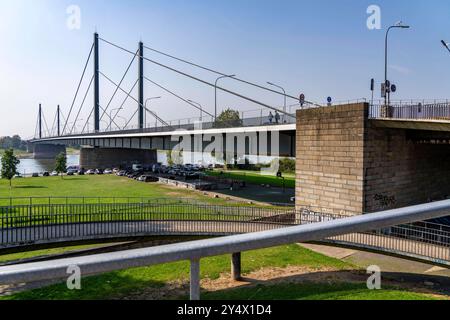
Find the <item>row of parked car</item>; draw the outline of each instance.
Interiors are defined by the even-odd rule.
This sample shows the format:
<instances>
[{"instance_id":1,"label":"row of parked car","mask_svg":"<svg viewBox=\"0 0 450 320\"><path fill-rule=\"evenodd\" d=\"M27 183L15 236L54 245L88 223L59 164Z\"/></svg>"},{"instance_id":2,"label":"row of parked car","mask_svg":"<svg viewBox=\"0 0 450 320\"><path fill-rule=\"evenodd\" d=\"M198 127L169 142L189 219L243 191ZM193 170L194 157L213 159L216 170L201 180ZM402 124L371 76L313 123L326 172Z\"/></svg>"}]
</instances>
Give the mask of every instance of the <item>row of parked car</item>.
<instances>
[{"instance_id":1,"label":"row of parked car","mask_svg":"<svg viewBox=\"0 0 450 320\"><path fill-rule=\"evenodd\" d=\"M116 176L126 177L142 182L157 182L158 178L150 174L146 174L143 170L133 171L135 170L121 170L116 172Z\"/></svg>"}]
</instances>

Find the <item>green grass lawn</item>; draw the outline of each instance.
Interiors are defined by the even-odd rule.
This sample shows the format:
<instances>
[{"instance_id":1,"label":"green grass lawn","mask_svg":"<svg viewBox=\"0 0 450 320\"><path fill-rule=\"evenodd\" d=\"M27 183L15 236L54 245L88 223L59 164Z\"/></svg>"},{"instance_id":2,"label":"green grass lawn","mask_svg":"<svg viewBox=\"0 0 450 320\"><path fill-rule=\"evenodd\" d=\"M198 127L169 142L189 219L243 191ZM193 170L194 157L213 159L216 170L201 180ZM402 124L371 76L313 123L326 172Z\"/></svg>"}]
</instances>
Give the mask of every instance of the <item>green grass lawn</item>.
<instances>
[{"instance_id":1,"label":"green grass lawn","mask_svg":"<svg viewBox=\"0 0 450 320\"><path fill-rule=\"evenodd\" d=\"M208 171L207 174L213 176L220 176L227 179L232 179L246 181L247 183L260 185L263 184L268 184L272 186L279 187L283 187L283 179L277 177L273 175L263 175L259 172L255 171L233 170L226 170L228 171L220 170L215 170L213 171ZM285 179L285 188L295 188L295 174L282 174Z\"/></svg>"},{"instance_id":2,"label":"green grass lawn","mask_svg":"<svg viewBox=\"0 0 450 320\"><path fill-rule=\"evenodd\" d=\"M173 198L188 198L205 201L205 202L221 204L226 203L226 199L215 199L205 196L198 192L179 188L174 188L156 183L144 183L123 177L118 177L114 175L86 176L67 176L62 179L59 177L49 177L29 178L13 179L13 188L9 189L9 181L2 179L0 181L0 198L5 197L91 197L118 197ZM13 204L29 204L26 200L21 201L15 200ZM9 201L0 199L0 205L8 205ZM35 199L33 203L39 203L39 199ZM45 199L41 203L49 203ZM65 203L63 199L60 203ZM94 203L99 200L93 200Z\"/></svg>"},{"instance_id":3,"label":"green grass lawn","mask_svg":"<svg viewBox=\"0 0 450 320\"><path fill-rule=\"evenodd\" d=\"M161 289L167 282L179 280L189 281L189 265L187 261L137 268L114 272L82 279L82 290L71 291L66 288L65 283L53 285L47 287L21 292L11 296L0 297L1 300L32 300L77 299L118 299L138 295L143 292ZM281 283L276 285L252 287L214 292L202 292L202 298L209 299L349 299L431 299L429 295L416 293L394 288L378 291L370 291L365 288L365 284L327 283L295 284ZM323 268L332 269L336 271L353 270L354 266L348 263L316 253L295 244L243 253L242 260L243 274L248 273L266 267L277 267L300 266L312 268L319 271ZM229 273L230 263L229 255L201 259L201 278L217 279L222 273ZM172 298L187 298L186 296Z\"/></svg>"},{"instance_id":4,"label":"green grass lawn","mask_svg":"<svg viewBox=\"0 0 450 320\"><path fill-rule=\"evenodd\" d=\"M400 288L389 287L378 290L368 290L365 284L361 283L307 283L284 283L273 285L258 285L253 287L214 292L208 292L203 295L203 299L208 300L437 300L434 296L426 294L407 291Z\"/></svg>"}]
</instances>

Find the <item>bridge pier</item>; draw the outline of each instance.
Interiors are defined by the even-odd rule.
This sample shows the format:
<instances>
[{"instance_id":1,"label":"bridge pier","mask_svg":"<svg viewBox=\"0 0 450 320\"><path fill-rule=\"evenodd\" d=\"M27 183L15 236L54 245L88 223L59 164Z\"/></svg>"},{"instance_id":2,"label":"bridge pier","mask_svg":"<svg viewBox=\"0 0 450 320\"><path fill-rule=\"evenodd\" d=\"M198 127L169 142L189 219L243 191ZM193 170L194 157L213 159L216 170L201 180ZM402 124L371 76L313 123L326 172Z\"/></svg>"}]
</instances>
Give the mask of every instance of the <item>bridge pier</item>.
<instances>
[{"instance_id":1,"label":"bridge pier","mask_svg":"<svg viewBox=\"0 0 450 320\"><path fill-rule=\"evenodd\" d=\"M134 149L110 148L82 148L80 154L80 167L86 169L93 169L98 168L102 169L118 167L129 167L136 163L145 165L146 164L153 164L157 162L157 155L156 150Z\"/></svg>"},{"instance_id":2,"label":"bridge pier","mask_svg":"<svg viewBox=\"0 0 450 320\"><path fill-rule=\"evenodd\" d=\"M58 154L62 153L66 153L66 148L64 145L48 144L34 144L32 147L34 160L35 159L55 159Z\"/></svg>"},{"instance_id":3,"label":"bridge pier","mask_svg":"<svg viewBox=\"0 0 450 320\"><path fill-rule=\"evenodd\" d=\"M297 111L297 175L296 204L298 208L308 206L324 212L358 214L413 205L445 198L450 195L450 145L442 145L418 142L418 136L427 134L427 131L381 127L377 125L377 120L369 119L369 103L353 104Z\"/></svg>"}]
</instances>

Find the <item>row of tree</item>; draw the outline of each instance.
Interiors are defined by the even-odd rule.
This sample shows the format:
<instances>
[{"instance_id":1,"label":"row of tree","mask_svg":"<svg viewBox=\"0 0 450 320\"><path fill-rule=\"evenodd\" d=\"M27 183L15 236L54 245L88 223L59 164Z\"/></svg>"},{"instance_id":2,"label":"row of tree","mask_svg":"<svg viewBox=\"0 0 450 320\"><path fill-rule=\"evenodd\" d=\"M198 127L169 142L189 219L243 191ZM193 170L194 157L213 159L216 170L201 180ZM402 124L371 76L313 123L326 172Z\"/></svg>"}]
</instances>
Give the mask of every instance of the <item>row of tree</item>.
<instances>
[{"instance_id":1,"label":"row of tree","mask_svg":"<svg viewBox=\"0 0 450 320\"><path fill-rule=\"evenodd\" d=\"M27 142L21 139L22 138L18 135L11 136L13 137L8 136L0 137L0 149L5 149L5 150L9 149L22 150L26 150L27 148Z\"/></svg>"}]
</instances>

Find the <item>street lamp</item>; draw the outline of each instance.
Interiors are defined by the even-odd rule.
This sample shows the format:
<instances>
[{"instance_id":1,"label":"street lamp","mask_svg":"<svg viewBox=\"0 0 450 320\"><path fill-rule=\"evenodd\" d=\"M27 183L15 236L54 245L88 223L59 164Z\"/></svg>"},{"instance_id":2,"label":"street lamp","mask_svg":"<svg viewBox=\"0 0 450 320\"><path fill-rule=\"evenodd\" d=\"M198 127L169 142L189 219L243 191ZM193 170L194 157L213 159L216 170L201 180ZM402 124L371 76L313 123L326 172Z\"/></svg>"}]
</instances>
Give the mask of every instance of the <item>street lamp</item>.
<instances>
[{"instance_id":1,"label":"street lamp","mask_svg":"<svg viewBox=\"0 0 450 320\"><path fill-rule=\"evenodd\" d=\"M217 118L217 85L219 80L226 78L232 78L236 76L237 75L224 75L219 77L218 77L215 82L215 114L214 118L215 122Z\"/></svg>"},{"instance_id":2,"label":"street lamp","mask_svg":"<svg viewBox=\"0 0 450 320\"><path fill-rule=\"evenodd\" d=\"M145 101L144 108L146 112L145 113L145 122L144 127L146 127L147 123L146 124L147 120L146 120L147 118L147 112L151 112L150 111L147 107L148 100L149 101L163 98L160 96L157 97L151 97L146 99Z\"/></svg>"},{"instance_id":3,"label":"street lamp","mask_svg":"<svg viewBox=\"0 0 450 320\"><path fill-rule=\"evenodd\" d=\"M266 83L272 86L276 87L282 90L284 94L284 103L283 112L284 110L283 120L285 119L285 115L287 110L287 99L286 92L284 88L278 85L271 82L268 82Z\"/></svg>"},{"instance_id":4,"label":"street lamp","mask_svg":"<svg viewBox=\"0 0 450 320\"><path fill-rule=\"evenodd\" d=\"M194 104L198 106L200 110L200 121L202 121L202 119L203 109L201 104L192 100L186 100L190 103Z\"/></svg>"},{"instance_id":5,"label":"street lamp","mask_svg":"<svg viewBox=\"0 0 450 320\"><path fill-rule=\"evenodd\" d=\"M387 72L388 66L387 68L388 58L388 38L389 32L390 30L395 28L404 29L408 29L411 27L407 25L404 25L402 21L400 21L396 23L396 24L389 27L386 32L385 43L385 106L386 104L391 102L388 99L389 88L387 88Z\"/></svg>"},{"instance_id":6,"label":"street lamp","mask_svg":"<svg viewBox=\"0 0 450 320\"><path fill-rule=\"evenodd\" d=\"M113 120L112 115L113 111L117 110L117 111L123 110L123 107L119 108L113 109L110 111L110 124L108 128L106 128L112 130L112 122ZM115 116L116 117L117 117L117 113L119 112L117 112Z\"/></svg>"},{"instance_id":7,"label":"street lamp","mask_svg":"<svg viewBox=\"0 0 450 320\"><path fill-rule=\"evenodd\" d=\"M443 40L441 40L442 45L450 52L450 47L449 49L450 43L447 42Z\"/></svg>"}]
</instances>

